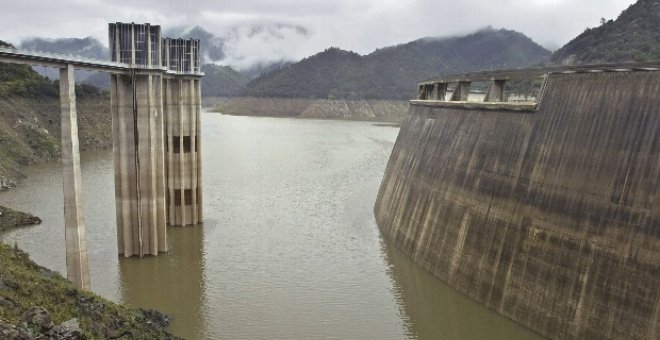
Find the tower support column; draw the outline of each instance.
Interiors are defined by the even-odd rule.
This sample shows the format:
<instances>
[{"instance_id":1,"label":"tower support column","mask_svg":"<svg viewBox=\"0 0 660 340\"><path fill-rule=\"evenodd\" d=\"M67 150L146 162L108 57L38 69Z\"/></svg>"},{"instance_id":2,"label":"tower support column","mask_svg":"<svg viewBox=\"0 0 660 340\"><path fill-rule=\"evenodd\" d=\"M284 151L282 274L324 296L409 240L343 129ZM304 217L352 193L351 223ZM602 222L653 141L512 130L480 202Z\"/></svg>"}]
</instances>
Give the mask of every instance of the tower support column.
<instances>
[{"instance_id":1,"label":"tower support column","mask_svg":"<svg viewBox=\"0 0 660 340\"><path fill-rule=\"evenodd\" d=\"M162 90L162 75L149 73L129 75L112 75L111 97L112 101L115 166L115 193L117 216L118 251L126 257L152 255L167 251L167 244L165 210L165 181Z\"/></svg>"},{"instance_id":2,"label":"tower support column","mask_svg":"<svg viewBox=\"0 0 660 340\"><path fill-rule=\"evenodd\" d=\"M90 290L90 282L88 260L85 235L85 220L83 211L82 184L80 161L76 103L74 69L70 64L60 70L60 89L62 153L65 233L67 278L79 289Z\"/></svg>"}]
</instances>

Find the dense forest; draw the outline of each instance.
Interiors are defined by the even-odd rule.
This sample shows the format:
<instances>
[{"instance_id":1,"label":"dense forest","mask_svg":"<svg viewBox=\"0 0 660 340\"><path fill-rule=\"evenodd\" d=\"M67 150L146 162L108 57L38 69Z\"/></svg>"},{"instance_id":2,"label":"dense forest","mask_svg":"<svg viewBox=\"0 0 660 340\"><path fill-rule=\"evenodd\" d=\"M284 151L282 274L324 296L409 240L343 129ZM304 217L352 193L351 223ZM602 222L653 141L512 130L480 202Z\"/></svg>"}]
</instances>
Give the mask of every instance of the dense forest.
<instances>
[{"instance_id":1,"label":"dense forest","mask_svg":"<svg viewBox=\"0 0 660 340\"><path fill-rule=\"evenodd\" d=\"M202 71L205 75L201 81L202 97L228 97L240 95L242 94L249 79L243 74L236 71L229 66L221 66L213 64L204 64L202 67Z\"/></svg>"},{"instance_id":2,"label":"dense forest","mask_svg":"<svg viewBox=\"0 0 660 340\"><path fill-rule=\"evenodd\" d=\"M60 115L58 82L38 74L30 66L0 63L0 190L13 185L21 175L21 166L59 157L60 151ZM78 110L80 145L82 150L89 149L107 148L111 146L110 130L111 118L109 111L109 98L95 87L78 84L76 88ZM0 41L1 47L11 47L11 45Z\"/></svg>"},{"instance_id":3,"label":"dense forest","mask_svg":"<svg viewBox=\"0 0 660 340\"><path fill-rule=\"evenodd\" d=\"M631 62L639 62L660 59L660 0L640 0L627 9L615 20L601 20L601 26L587 29L581 34L556 52L552 58L553 63L570 65L581 64Z\"/></svg>"}]
</instances>

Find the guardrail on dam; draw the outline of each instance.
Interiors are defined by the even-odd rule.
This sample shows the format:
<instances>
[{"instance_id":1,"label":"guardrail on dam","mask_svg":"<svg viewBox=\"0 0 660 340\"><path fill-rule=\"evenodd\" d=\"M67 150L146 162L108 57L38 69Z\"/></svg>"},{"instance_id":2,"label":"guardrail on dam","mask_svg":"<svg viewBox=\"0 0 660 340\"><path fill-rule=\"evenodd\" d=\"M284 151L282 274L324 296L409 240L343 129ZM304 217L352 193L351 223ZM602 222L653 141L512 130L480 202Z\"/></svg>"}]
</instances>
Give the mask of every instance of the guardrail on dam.
<instances>
[{"instance_id":1,"label":"guardrail on dam","mask_svg":"<svg viewBox=\"0 0 660 340\"><path fill-rule=\"evenodd\" d=\"M660 63L485 72L444 77L419 83L417 99L411 101L410 112L400 131L381 185L374 211L380 229L400 249L429 271L455 288L488 307L546 336L567 339L659 339L660 333ZM484 102L469 102L470 88L483 81ZM534 84L535 93L529 97L506 95L523 84Z\"/></svg>"}]
</instances>

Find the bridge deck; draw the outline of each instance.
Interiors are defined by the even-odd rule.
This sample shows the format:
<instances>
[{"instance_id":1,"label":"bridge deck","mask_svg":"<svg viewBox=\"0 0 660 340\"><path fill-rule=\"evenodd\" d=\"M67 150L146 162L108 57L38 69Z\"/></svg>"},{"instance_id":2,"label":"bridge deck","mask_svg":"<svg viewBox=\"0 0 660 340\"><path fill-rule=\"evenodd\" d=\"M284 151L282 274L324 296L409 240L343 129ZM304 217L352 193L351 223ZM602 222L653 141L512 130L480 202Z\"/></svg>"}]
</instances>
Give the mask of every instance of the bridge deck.
<instances>
[{"instance_id":1,"label":"bridge deck","mask_svg":"<svg viewBox=\"0 0 660 340\"><path fill-rule=\"evenodd\" d=\"M172 75L203 76L202 72L193 73L172 71L164 67L147 67L83 57L72 55L27 50L11 48L0 48L0 63L7 63L22 64L34 66L42 66L58 68L63 68L70 64L76 69L108 73L129 73L133 69L137 69L147 71L157 71Z\"/></svg>"},{"instance_id":2,"label":"bridge deck","mask_svg":"<svg viewBox=\"0 0 660 340\"><path fill-rule=\"evenodd\" d=\"M35 66L45 66L49 67L62 68L67 65L71 65L78 69L93 71L113 73L123 73L130 72L131 68L129 64L119 63L70 55L34 51L11 48L0 48L0 62L6 63L25 64Z\"/></svg>"}]
</instances>

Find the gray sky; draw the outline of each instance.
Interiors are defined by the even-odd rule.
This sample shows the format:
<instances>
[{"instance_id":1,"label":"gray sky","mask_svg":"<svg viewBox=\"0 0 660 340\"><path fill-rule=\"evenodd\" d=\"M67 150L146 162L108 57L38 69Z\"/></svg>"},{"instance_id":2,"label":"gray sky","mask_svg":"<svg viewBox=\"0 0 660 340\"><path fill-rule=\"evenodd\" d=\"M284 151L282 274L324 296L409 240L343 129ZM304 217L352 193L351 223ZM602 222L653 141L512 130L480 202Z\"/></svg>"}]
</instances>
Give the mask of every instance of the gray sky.
<instances>
[{"instance_id":1,"label":"gray sky","mask_svg":"<svg viewBox=\"0 0 660 340\"><path fill-rule=\"evenodd\" d=\"M297 60L318 52L332 45L365 54L378 48L430 36L446 36L468 33L488 25L520 31L545 47L558 48L589 27L598 26L600 18L614 19L635 0L367 0L112 0L0 0L0 39L16 42L23 38L33 36L51 38L92 36L107 44L107 22L149 22L160 25L164 28L197 24L224 39L228 56L224 62L241 68L256 62L284 59Z\"/></svg>"}]
</instances>

